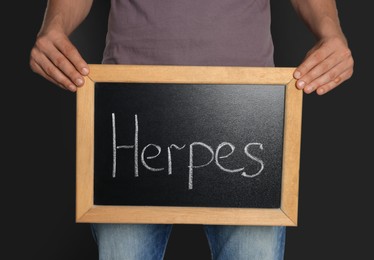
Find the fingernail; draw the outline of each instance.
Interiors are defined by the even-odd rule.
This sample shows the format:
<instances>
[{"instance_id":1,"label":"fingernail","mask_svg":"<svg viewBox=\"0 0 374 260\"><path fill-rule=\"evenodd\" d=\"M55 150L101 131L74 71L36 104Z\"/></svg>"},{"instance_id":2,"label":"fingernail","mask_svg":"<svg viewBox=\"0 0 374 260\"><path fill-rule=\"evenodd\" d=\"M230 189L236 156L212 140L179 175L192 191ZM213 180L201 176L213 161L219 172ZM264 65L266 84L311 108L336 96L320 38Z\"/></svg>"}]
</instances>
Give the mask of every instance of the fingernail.
<instances>
[{"instance_id":1,"label":"fingernail","mask_svg":"<svg viewBox=\"0 0 374 260\"><path fill-rule=\"evenodd\" d=\"M84 75L88 75L89 71L87 68L83 68L82 71L83 76Z\"/></svg>"},{"instance_id":2,"label":"fingernail","mask_svg":"<svg viewBox=\"0 0 374 260\"><path fill-rule=\"evenodd\" d=\"M303 81L299 81L301 80L297 81L297 86L300 90L301 89L305 86L305 82Z\"/></svg>"},{"instance_id":3,"label":"fingernail","mask_svg":"<svg viewBox=\"0 0 374 260\"><path fill-rule=\"evenodd\" d=\"M295 71L294 73L294 77L297 79L299 79L301 77L301 73L299 71Z\"/></svg>"},{"instance_id":4,"label":"fingernail","mask_svg":"<svg viewBox=\"0 0 374 260\"><path fill-rule=\"evenodd\" d=\"M319 92L317 93L321 95L325 93L324 89L320 88L316 91Z\"/></svg>"},{"instance_id":5,"label":"fingernail","mask_svg":"<svg viewBox=\"0 0 374 260\"><path fill-rule=\"evenodd\" d=\"M305 91L308 92L312 92L313 91L313 87L311 86L307 86L309 87L305 88Z\"/></svg>"},{"instance_id":6,"label":"fingernail","mask_svg":"<svg viewBox=\"0 0 374 260\"><path fill-rule=\"evenodd\" d=\"M83 84L83 80L79 78L76 80L76 84L79 86Z\"/></svg>"},{"instance_id":7,"label":"fingernail","mask_svg":"<svg viewBox=\"0 0 374 260\"><path fill-rule=\"evenodd\" d=\"M74 92L76 89L77 88L73 85L70 85L68 86L69 90Z\"/></svg>"}]
</instances>

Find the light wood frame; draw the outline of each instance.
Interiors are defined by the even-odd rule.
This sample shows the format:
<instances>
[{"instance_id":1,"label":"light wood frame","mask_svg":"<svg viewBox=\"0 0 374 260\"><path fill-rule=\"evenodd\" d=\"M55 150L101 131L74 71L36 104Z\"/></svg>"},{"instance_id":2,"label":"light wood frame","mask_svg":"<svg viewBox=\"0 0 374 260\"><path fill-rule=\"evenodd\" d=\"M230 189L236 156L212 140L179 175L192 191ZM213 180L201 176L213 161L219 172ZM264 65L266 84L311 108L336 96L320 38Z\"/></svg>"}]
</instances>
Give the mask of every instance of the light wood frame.
<instances>
[{"instance_id":1,"label":"light wood frame","mask_svg":"<svg viewBox=\"0 0 374 260\"><path fill-rule=\"evenodd\" d=\"M85 79L85 85L77 90L77 101L76 178L76 222L87 223L167 223L235 225L263 225L296 226L298 210L299 166L301 137L302 103L302 92L295 87L295 81L292 76L295 68L230 67L170 66L136 65L106 65L90 64L90 73ZM218 84L273 84L286 85L283 154L281 201L280 208L271 209L257 208L228 208L149 206L108 206L94 205L94 88L96 82L158 83Z\"/></svg>"}]
</instances>

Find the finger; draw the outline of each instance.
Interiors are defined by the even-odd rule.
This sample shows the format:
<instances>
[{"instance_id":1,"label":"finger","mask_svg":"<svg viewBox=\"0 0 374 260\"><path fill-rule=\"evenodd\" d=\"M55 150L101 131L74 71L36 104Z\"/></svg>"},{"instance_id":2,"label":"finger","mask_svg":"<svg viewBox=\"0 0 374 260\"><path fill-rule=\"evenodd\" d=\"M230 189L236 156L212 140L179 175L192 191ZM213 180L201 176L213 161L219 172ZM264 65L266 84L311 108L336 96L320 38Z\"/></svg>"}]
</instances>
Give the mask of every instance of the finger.
<instances>
[{"instance_id":1,"label":"finger","mask_svg":"<svg viewBox=\"0 0 374 260\"><path fill-rule=\"evenodd\" d=\"M330 56L315 66L313 68L298 79L297 86L300 89L307 87L310 83L324 75L327 71L331 71L334 72L332 69L338 64L342 62L344 60L338 55L330 55ZM331 76L335 78L335 77L336 76L332 75Z\"/></svg>"},{"instance_id":2,"label":"finger","mask_svg":"<svg viewBox=\"0 0 374 260\"><path fill-rule=\"evenodd\" d=\"M348 74L353 74L353 60L351 55L331 55L329 59L327 59L323 62L317 66L309 73L300 79L297 83L304 86L305 93L310 93L312 92L321 86L328 83L328 82L336 80L336 78L346 71L348 70Z\"/></svg>"},{"instance_id":3,"label":"finger","mask_svg":"<svg viewBox=\"0 0 374 260\"><path fill-rule=\"evenodd\" d=\"M75 68L80 74L85 76L89 74L89 69L88 65L82 57L76 48L69 40L65 39L64 40L56 41L55 44L56 48L70 61Z\"/></svg>"},{"instance_id":4,"label":"finger","mask_svg":"<svg viewBox=\"0 0 374 260\"><path fill-rule=\"evenodd\" d=\"M66 90L68 90L67 88L58 82L48 75L38 63L39 56L42 55L37 49L38 48L33 48L31 52L30 59L30 66L33 72L34 72L40 75L48 80L54 84Z\"/></svg>"},{"instance_id":5,"label":"finger","mask_svg":"<svg viewBox=\"0 0 374 260\"><path fill-rule=\"evenodd\" d=\"M41 45L39 49L57 68L69 78L71 82L72 82L77 86L82 86L84 83L84 79L81 74L75 67L71 62L55 45L51 44L51 42L47 41L41 41L40 40L39 45Z\"/></svg>"},{"instance_id":6,"label":"finger","mask_svg":"<svg viewBox=\"0 0 374 260\"><path fill-rule=\"evenodd\" d=\"M347 72L351 71L351 66L350 62L341 62L317 78L313 80L308 84L304 87L304 92L308 94L314 91L318 88L330 82L336 81L336 83L340 83L339 77L341 77L341 75L347 71Z\"/></svg>"},{"instance_id":7,"label":"finger","mask_svg":"<svg viewBox=\"0 0 374 260\"><path fill-rule=\"evenodd\" d=\"M331 81L326 84L323 85L318 88L317 88L316 92L318 95L322 95L330 91L335 88L343 82L348 79L352 76L352 73L348 70L346 70L346 71L337 77L336 77L334 81Z\"/></svg>"},{"instance_id":8,"label":"finger","mask_svg":"<svg viewBox=\"0 0 374 260\"><path fill-rule=\"evenodd\" d=\"M35 59L35 61L39 66L41 69L45 74L47 76L57 83L57 85L61 85L67 89L74 92L76 91L76 87L72 81L62 72L61 72L45 55L41 54L37 56L39 58Z\"/></svg>"},{"instance_id":9,"label":"finger","mask_svg":"<svg viewBox=\"0 0 374 260\"><path fill-rule=\"evenodd\" d=\"M298 67L294 73L294 77L299 80L302 76L306 74L315 67L315 66L323 61L329 57L332 53L328 48L321 48L313 52L308 56L306 58ZM301 86L297 86L302 88L304 86L302 86L304 84L300 84L301 82L299 83Z\"/></svg>"},{"instance_id":10,"label":"finger","mask_svg":"<svg viewBox=\"0 0 374 260\"><path fill-rule=\"evenodd\" d=\"M62 85L46 74L42 68L41 69L40 65L33 60L31 62L30 60L30 65L33 71L38 74L45 78L54 84L66 90L69 90L64 86Z\"/></svg>"},{"instance_id":11,"label":"finger","mask_svg":"<svg viewBox=\"0 0 374 260\"><path fill-rule=\"evenodd\" d=\"M70 60L65 57L59 50L55 49L56 50L46 50L46 52L47 56L54 65L63 73L70 79L70 81L74 83L78 87L83 85L84 83L84 79L81 74L74 66L70 61Z\"/></svg>"}]
</instances>

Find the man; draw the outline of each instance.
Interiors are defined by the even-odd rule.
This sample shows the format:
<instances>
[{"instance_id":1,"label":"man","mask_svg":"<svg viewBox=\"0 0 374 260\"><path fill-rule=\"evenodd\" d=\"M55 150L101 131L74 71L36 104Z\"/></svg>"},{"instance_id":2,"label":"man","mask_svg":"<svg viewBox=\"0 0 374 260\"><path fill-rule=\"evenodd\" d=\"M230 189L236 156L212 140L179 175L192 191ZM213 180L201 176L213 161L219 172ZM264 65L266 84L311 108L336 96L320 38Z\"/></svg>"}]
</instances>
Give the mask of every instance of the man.
<instances>
[{"instance_id":1,"label":"man","mask_svg":"<svg viewBox=\"0 0 374 260\"><path fill-rule=\"evenodd\" d=\"M103 63L126 64L191 65L218 66L273 66L273 45L270 30L270 0L187 0L112 0ZM307 54L304 60L295 71L296 87L308 94L314 92L320 95L327 93L351 77L353 70L353 59L345 37L340 26L335 0L291 0L293 7L317 38L316 44ZM30 65L32 70L59 86L73 92L84 84L84 76L89 74L89 67L68 38L89 13L93 0L49 0L43 22L30 56ZM283 259L285 236L285 227L218 226L204 225L211 250L213 259L255 259L268 260ZM94 224L93 229L95 238L98 244L100 259L162 259L172 225L162 225Z\"/></svg>"}]
</instances>

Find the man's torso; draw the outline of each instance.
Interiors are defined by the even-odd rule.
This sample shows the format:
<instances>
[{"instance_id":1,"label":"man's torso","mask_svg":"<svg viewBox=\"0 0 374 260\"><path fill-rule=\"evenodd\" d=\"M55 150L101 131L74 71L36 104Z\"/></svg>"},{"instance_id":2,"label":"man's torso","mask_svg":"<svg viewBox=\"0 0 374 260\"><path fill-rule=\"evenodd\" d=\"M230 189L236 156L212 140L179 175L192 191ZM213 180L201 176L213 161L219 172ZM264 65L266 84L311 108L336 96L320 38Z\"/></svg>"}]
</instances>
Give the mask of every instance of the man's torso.
<instances>
[{"instance_id":1,"label":"man's torso","mask_svg":"<svg viewBox=\"0 0 374 260\"><path fill-rule=\"evenodd\" d=\"M126 64L186 65L225 66L273 66L273 46L270 29L270 7L269 0L112 0L103 63Z\"/></svg>"}]
</instances>

